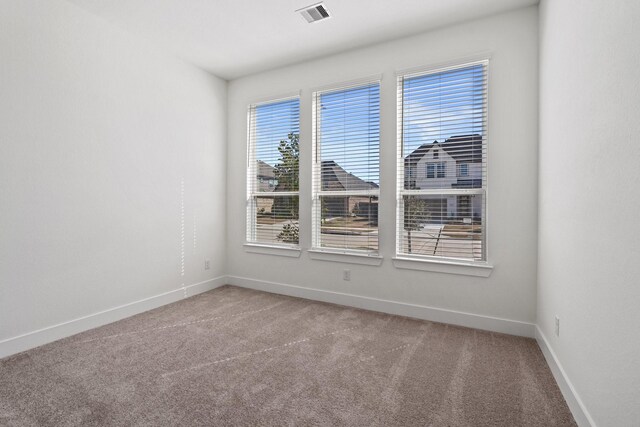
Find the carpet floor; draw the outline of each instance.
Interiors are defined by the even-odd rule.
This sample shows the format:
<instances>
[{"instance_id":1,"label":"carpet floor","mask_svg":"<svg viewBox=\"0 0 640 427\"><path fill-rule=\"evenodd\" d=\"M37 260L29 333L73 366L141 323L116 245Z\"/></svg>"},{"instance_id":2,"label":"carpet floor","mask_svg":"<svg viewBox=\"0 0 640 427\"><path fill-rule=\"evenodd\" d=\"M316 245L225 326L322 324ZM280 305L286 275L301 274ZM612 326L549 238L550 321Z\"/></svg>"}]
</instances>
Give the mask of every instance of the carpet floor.
<instances>
[{"instance_id":1,"label":"carpet floor","mask_svg":"<svg viewBox=\"0 0 640 427\"><path fill-rule=\"evenodd\" d=\"M574 426L574 421L535 340L389 315L234 287L224 287L0 360L0 425L21 426L113 425L118 426L150 425L185 426L258 425L443 426Z\"/></svg>"}]
</instances>

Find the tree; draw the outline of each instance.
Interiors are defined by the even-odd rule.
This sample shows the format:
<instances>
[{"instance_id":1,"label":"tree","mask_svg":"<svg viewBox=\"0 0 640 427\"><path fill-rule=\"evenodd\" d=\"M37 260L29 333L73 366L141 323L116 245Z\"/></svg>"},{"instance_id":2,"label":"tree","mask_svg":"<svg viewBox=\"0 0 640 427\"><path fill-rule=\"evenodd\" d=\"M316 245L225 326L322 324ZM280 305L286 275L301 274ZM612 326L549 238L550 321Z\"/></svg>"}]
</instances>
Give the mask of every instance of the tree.
<instances>
[{"instance_id":1,"label":"tree","mask_svg":"<svg viewBox=\"0 0 640 427\"><path fill-rule=\"evenodd\" d=\"M280 156L279 162L275 166L275 177L277 181L277 191L299 191L299 134L293 133L288 133L288 140L281 140L278 149Z\"/></svg>"},{"instance_id":2,"label":"tree","mask_svg":"<svg viewBox=\"0 0 640 427\"><path fill-rule=\"evenodd\" d=\"M422 224L431 219L431 214L427 207L426 201L415 196L406 196L404 200L404 228L408 234L407 242L408 244L408 253L412 253L412 231L416 231L422 229Z\"/></svg>"},{"instance_id":3,"label":"tree","mask_svg":"<svg viewBox=\"0 0 640 427\"><path fill-rule=\"evenodd\" d=\"M276 191L299 191L299 134L295 133L289 133L287 139L280 141L278 148L281 157L275 167L274 175L277 182ZM272 210L274 216L279 217L297 220L299 211L299 196L283 196L275 198ZM277 235L277 239L284 242L297 244L299 240L299 225L295 223L283 225L283 231Z\"/></svg>"},{"instance_id":4,"label":"tree","mask_svg":"<svg viewBox=\"0 0 640 427\"><path fill-rule=\"evenodd\" d=\"M279 233L277 237L279 241L280 240L286 243L290 243L297 244L299 241L299 229L298 224L291 223L289 224L284 224L282 232Z\"/></svg>"}]
</instances>

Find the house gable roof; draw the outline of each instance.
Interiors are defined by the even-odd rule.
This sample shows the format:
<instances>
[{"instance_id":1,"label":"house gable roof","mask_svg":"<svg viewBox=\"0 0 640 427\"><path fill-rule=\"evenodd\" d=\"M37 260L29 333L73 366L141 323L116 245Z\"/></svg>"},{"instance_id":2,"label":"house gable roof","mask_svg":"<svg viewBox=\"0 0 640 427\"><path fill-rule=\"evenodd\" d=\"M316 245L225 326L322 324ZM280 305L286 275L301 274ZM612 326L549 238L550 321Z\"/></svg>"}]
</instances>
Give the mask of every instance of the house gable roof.
<instances>
[{"instance_id":1,"label":"house gable roof","mask_svg":"<svg viewBox=\"0 0 640 427\"><path fill-rule=\"evenodd\" d=\"M432 143L425 143L420 146L411 153L405 157L405 164L416 165L422 157L435 147L441 148L458 162L465 162L478 163L482 161L482 136L477 134L472 135L454 136L445 140L444 142L440 143L437 140Z\"/></svg>"},{"instance_id":2,"label":"house gable roof","mask_svg":"<svg viewBox=\"0 0 640 427\"><path fill-rule=\"evenodd\" d=\"M257 174L259 177L272 179L275 178L275 168L272 166L261 160L258 160L257 163L258 163L258 167Z\"/></svg>"},{"instance_id":3,"label":"house gable roof","mask_svg":"<svg viewBox=\"0 0 640 427\"><path fill-rule=\"evenodd\" d=\"M321 166L321 174L322 190L327 191L354 190L370 190L380 188L376 183L365 181L358 177L348 172L334 161L322 161Z\"/></svg>"}]
</instances>

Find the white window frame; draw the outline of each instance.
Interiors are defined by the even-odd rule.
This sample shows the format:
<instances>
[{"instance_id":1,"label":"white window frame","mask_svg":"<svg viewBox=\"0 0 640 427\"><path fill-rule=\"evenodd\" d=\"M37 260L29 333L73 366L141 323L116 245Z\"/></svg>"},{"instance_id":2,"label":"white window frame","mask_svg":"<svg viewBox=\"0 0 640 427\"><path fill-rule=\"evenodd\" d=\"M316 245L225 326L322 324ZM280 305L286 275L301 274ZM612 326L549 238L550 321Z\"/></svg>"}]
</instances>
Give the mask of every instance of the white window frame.
<instances>
[{"instance_id":1,"label":"white window frame","mask_svg":"<svg viewBox=\"0 0 640 427\"><path fill-rule=\"evenodd\" d=\"M483 144L482 153L486 174L482 188L474 189L404 189L404 180L397 178L396 199L396 248L394 260L394 265L398 268L444 272L449 273L488 277L493 267L489 264L488 243L488 221L489 215L488 192L488 144ZM404 220L403 197L413 195L484 195L484 233L482 243L482 260L471 260L464 258L408 254L401 252L402 244L402 236L400 231ZM397 156L396 161L397 177L404 177L403 113L404 109L404 79L429 74L434 74L481 64L485 66L487 84L483 107L485 112L484 133L486 140L489 140L488 134L489 112L488 104L489 92L489 56L476 59L471 59L467 61L458 61L443 66L429 67L423 67L410 70L397 72ZM479 270L465 270L466 267L478 267ZM430 262L435 267L429 267Z\"/></svg>"},{"instance_id":2,"label":"white window frame","mask_svg":"<svg viewBox=\"0 0 640 427\"><path fill-rule=\"evenodd\" d=\"M262 242L256 240L257 197L292 196L297 196L300 204L300 191L281 191L277 192L273 191L265 192L257 191L259 187L257 184L257 165L255 149L255 141L252 140L252 136L255 135L255 118L253 111L261 105L265 105L297 99L300 104L300 93L292 95L271 98L252 103L248 106L247 119L247 159L246 192L246 233L244 246L248 252L263 253L286 256L299 256L300 250L300 242L298 239L298 244L284 243ZM298 223L300 227L300 222L298 217Z\"/></svg>"},{"instance_id":3,"label":"white window frame","mask_svg":"<svg viewBox=\"0 0 640 427\"><path fill-rule=\"evenodd\" d=\"M325 191L321 189L321 161L318 142L319 118L319 99L322 94L345 90L373 84L381 85L382 76L373 76L348 82L317 88L312 91L312 223L312 245L309 253L313 259L320 259L340 262L341 260L334 255L347 255L343 262L351 262L359 264L379 265L382 259L380 255L379 240L381 231L380 222L378 216L378 250L364 250L321 247L321 197L332 196L354 196L377 197L380 201L380 187L376 190L336 191ZM371 258L371 261L358 261L358 258ZM382 109L382 92L380 92L380 109Z\"/></svg>"}]
</instances>

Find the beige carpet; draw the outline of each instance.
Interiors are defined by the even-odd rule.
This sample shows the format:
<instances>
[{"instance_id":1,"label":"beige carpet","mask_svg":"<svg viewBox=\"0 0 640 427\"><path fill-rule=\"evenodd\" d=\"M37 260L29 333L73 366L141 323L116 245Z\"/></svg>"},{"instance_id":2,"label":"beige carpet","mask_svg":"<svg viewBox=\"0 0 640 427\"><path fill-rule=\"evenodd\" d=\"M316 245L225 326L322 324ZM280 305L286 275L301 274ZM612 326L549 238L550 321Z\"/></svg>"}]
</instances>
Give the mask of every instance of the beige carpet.
<instances>
[{"instance_id":1,"label":"beige carpet","mask_svg":"<svg viewBox=\"0 0 640 427\"><path fill-rule=\"evenodd\" d=\"M541 353L534 340L416 320L228 286L1 360L0 365L0 425L30 426L103 425L179 425L188 426L211 425L488 426L560 426L576 425Z\"/></svg>"}]
</instances>

